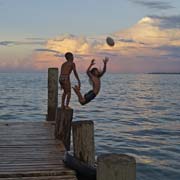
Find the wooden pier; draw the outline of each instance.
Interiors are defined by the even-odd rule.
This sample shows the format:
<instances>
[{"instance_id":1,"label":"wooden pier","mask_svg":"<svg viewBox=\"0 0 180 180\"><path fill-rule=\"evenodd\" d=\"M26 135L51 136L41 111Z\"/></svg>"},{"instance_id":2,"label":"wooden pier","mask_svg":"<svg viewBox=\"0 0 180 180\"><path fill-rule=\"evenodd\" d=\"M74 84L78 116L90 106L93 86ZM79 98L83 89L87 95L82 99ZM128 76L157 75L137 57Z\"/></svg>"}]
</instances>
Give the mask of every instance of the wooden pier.
<instances>
[{"instance_id":1,"label":"wooden pier","mask_svg":"<svg viewBox=\"0 0 180 180\"><path fill-rule=\"evenodd\" d=\"M84 180L88 178L95 180L136 180L136 162L134 157L122 154L106 154L102 155L97 158L97 169L95 163L94 131L94 125L93 121L78 121L72 122L73 118L73 109L62 109L57 107L58 103L58 68L49 68L48 73L48 111L46 121L11 121L0 121L0 180L77 180L75 169L77 171L78 177ZM66 154L65 162L71 169L66 166L63 161L65 153L65 151L67 155L70 148L71 126L73 133L73 147L74 155L68 157Z\"/></svg>"},{"instance_id":2,"label":"wooden pier","mask_svg":"<svg viewBox=\"0 0 180 180\"><path fill-rule=\"evenodd\" d=\"M63 160L65 150L64 146L61 141L54 138L54 126L52 122L39 121L27 122L7 122L0 122L0 179L7 180L77 180L75 172L64 165Z\"/></svg>"}]
</instances>

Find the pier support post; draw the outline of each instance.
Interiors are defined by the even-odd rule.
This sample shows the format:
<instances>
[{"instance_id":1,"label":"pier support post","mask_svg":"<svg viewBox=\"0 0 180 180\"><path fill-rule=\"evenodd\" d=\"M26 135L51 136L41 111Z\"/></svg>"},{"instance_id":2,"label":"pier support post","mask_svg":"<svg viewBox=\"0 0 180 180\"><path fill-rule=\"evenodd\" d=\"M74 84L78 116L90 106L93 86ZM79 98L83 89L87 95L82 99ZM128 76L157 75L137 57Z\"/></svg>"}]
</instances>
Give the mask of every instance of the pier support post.
<instances>
[{"instance_id":1,"label":"pier support post","mask_svg":"<svg viewBox=\"0 0 180 180\"><path fill-rule=\"evenodd\" d=\"M135 180L136 178L136 162L134 157L122 154L105 154L99 156L97 162L97 180Z\"/></svg>"},{"instance_id":2,"label":"pier support post","mask_svg":"<svg viewBox=\"0 0 180 180\"><path fill-rule=\"evenodd\" d=\"M58 68L49 68L48 71L48 108L47 121L53 121L55 120L55 116L58 103Z\"/></svg>"},{"instance_id":3,"label":"pier support post","mask_svg":"<svg viewBox=\"0 0 180 180\"><path fill-rule=\"evenodd\" d=\"M63 142L66 149L68 151L70 150L70 146L71 130L71 125L73 117L73 109L65 109L57 108L56 114L55 133L55 138L61 140Z\"/></svg>"},{"instance_id":4,"label":"pier support post","mask_svg":"<svg viewBox=\"0 0 180 180\"><path fill-rule=\"evenodd\" d=\"M73 136L73 140L74 156L75 157L80 160L90 165L94 165L95 160L94 135L94 125L93 121L89 121L91 120L87 121L76 121L72 123Z\"/></svg>"}]
</instances>

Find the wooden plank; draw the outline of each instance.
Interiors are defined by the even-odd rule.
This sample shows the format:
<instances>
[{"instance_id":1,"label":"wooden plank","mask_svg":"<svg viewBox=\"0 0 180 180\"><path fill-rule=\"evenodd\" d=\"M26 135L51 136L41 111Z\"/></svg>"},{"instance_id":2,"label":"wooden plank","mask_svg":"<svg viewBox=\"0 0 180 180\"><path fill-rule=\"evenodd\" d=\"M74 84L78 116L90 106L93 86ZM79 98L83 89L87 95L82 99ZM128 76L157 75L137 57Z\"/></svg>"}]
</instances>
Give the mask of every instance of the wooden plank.
<instances>
[{"instance_id":1,"label":"wooden plank","mask_svg":"<svg viewBox=\"0 0 180 180\"><path fill-rule=\"evenodd\" d=\"M0 122L0 179L9 180L58 180L62 179L66 180L77 180L75 172L64 165L63 160L65 149L63 143L59 140L54 139L54 123L34 122Z\"/></svg>"},{"instance_id":2,"label":"wooden plank","mask_svg":"<svg viewBox=\"0 0 180 180\"><path fill-rule=\"evenodd\" d=\"M67 175L69 176L65 175L67 176L48 176L34 177L25 177L11 178L6 178L6 180L77 180L77 179L73 177L75 176ZM0 178L0 180L2 180L5 178Z\"/></svg>"},{"instance_id":3,"label":"wooden plank","mask_svg":"<svg viewBox=\"0 0 180 180\"><path fill-rule=\"evenodd\" d=\"M36 171L16 172L15 173L11 172L7 172L1 173L1 177L0 178L13 178L20 177L18 178L25 177L34 177L49 176L68 176L70 175L75 177L75 173L73 173L69 171L65 170L67 171L63 170L59 171L54 170L50 171L45 171L41 170L43 171Z\"/></svg>"}]
</instances>

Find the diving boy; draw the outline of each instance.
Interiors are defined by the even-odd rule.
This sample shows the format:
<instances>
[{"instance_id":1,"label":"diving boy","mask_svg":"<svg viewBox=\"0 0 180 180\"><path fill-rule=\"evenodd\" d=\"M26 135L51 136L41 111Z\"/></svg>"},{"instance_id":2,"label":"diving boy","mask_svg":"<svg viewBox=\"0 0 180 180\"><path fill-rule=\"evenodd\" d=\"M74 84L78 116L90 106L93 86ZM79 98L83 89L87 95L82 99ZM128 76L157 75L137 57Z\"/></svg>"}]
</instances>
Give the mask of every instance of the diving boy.
<instances>
[{"instance_id":1,"label":"diving boy","mask_svg":"<svg viewBox=\"0 0 180 180\"><path fill-rule=\"evenodd\" d=\"M88 103L94 99L98 94L100 90L101 85L100 84L100 79L104 74L106 71L106 66L109 59L110 58L105 57L104 61L103 59L104 66L102 71L100 71L100 70L96 68L92 68L92 67L95 63L95 60L93 59L87 70L87 74L89 78L92 83L92 88L93 86L92 90L91 90L83 96L82 95L78 86L73 87L73 88L75 92L78 97L78 99L81 105L84 105Z\"/></svg>"}]
</instances>

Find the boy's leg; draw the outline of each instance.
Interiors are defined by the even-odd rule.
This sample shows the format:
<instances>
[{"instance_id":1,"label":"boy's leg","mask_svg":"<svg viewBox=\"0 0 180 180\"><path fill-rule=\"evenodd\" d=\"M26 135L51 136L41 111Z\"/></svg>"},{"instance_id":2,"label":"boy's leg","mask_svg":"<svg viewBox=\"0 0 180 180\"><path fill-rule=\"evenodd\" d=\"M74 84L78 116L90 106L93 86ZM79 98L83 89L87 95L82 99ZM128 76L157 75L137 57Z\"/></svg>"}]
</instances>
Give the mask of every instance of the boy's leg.
<instances>
[{"instance_id":1,"label":"boy's leg","mask_svg":"<svg viewBox=\"0 0 180 180\"><path fill-rule=\"evenodd\" d=\"M64 92L63 91L61 103L61 108L64 109L65 105L65 103L66 93Z\"/></svg>"},{"instance_id":2,"label":"boy's leg","mask_svg":"<svg viewBox=\"0 0 180 180\"><path fill-rule=\"evenodd\" d=\"M67 109L69 106L69 104L71 96L71 92L69 92L67 93L66 104Z\"/></svg>"},{"instance_id":3,"label":"boy's leg","mask_svg":"<svg viewBox=\"0 0 180 180\"><path fill-rule=\"evenodd\" d=\"M66 108L69 108L69 104L71 96L71 85L69 80L66 84L66 86L65 91L67 96L66 99Z\"/></svg>"},{"instance_id":4,"label":"boy's leg","mask_svg":"<svg viewBox=\"0 0 180 180\"><path fill-rule=\"evenodd\" d=\"M76 86L74 87L73 88L75 92L78 97L78 99L81 105L84 105L85 104L85 100L80 91L78 87Z\"/></svg>"},{"instance_id":5,"label":"boy's leg","mask_svg":"<svg viewBox=\"0 0 180 180\"><path fill-rule=\"evenodd\" d=\"M64 81L60 81L60 87L62 91L63 89L61 100L61 108L64 109L65 107L65 100L66 96L65 87L65 82Z\"/></svg>"}]
</instances>

